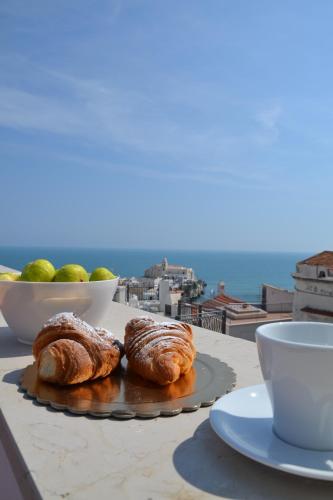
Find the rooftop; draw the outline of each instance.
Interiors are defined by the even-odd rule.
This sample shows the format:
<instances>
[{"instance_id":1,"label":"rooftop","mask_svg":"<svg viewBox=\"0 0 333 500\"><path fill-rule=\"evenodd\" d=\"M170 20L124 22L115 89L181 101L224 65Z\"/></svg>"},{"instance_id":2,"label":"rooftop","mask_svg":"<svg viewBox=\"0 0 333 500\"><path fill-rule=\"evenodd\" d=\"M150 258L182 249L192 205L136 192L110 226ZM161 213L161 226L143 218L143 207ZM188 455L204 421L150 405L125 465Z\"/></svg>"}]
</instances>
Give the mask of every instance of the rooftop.
<instances>
[{"instance_id":1,"label":"rooftop","mask_svg":"<svg viewBox=\"0 0 333 500\"><path fill-rule=\"evenodd\" d=\"M231 296L222 293L211 299L209 299L205 301L201 304L204 309L215 309L224 308L226 305L231 304L242 304L246 302Z\"/></svg>"},{"instance_id":2,"label":"rooftop","mask_svg":"<svg viewBox=\"0 0 333 500\"><path fill-rule=\"evenodd\" d=\"M256 324L261 323L263 324L271 322L288 321L292 320L292 314L288 312L273 312L271 313L267 313L267 315L263 318L243 319L244 318L236 319L230 319L228 320L230 325L237 325L246 324L250 325L252 323L258 325Z\"/></svg>"},{"instance_id":3,"label":"rooftop","mask_svg":"<svg viewBox=\"0 0 333 500\"><path fill-rule=\"evenodd\" d=\"M320 265L324 266L331 267L333 268L333 251L324 251L317 254L297 263L298 264L306 264L312 266Z\"/></svg>"}]
</instances>

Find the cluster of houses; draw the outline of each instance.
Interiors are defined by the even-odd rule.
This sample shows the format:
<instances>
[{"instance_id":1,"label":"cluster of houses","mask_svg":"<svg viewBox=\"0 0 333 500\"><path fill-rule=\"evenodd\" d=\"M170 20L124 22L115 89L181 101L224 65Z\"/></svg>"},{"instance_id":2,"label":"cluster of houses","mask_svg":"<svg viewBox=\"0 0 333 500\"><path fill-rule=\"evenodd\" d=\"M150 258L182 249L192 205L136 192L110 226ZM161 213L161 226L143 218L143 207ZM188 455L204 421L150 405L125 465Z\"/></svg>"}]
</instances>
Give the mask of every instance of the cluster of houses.
<instances>
[{"instance_id":1,"label":"cluster of houses","mask_svg":"<svg viewBox=\"0 0 333 500\"><path fill-rule=\"evenodd\" d=\"M295 285L293 291L283 289L267 284L262 284L262 297L261 304L257 305L250 304L226 293L223 281L219 284L216 296L198 304L191 299L198 297L203 293L205 284L201 280L197 280L193 269L175 265L169 265L165 257L160 264L156 264L145 271L144 277L124 280L120 283L116 295L115 300L146 311L158 313L174 318L182 319L179 313L180 309L179 305L187 301L192 315L199 313L207 315L222 312L226 319L224 333L254 341L255 330L260 324L279 321L314 321L333 322L333 251L324 251L297 263L296 270L292 275Z\"/></svg>"},{"instance_id":2,"label":"cluster of houses","mask_svg":"<svg viewBox=\"0 0 333 500\"><path fill-rule=\"evenodd\" d=\"M175 318L177 314L179 300L192 300L197 298L203 294L206 285L204 281L196 278L193 269L178 265L170 265L165 257L161 263L156 264L145 270L143 277L138 277L124 278L120 280L119 285L114 300L121 303L150 312L163 314Z\"/></svg>"},{"instance_id":3,"label":"cluster of houses","mask_svg":"<svg viewBox=\"0 0 333 500\"><path fill-rule=\"evenodd\" d=\"M294 279L294 291L279 288L268 284L262 284L262 298L260 306L254 306L239 299L227 295L222 284L216 297L207 301L202 304L202 311L223 310L227 319L224 333L234 336L251 340L255 340L255 330L260 324L279 321L312 321L333 322L333 251L324 251L297 263L296 270L292 275Z\"/></svg>"}]
</instances>

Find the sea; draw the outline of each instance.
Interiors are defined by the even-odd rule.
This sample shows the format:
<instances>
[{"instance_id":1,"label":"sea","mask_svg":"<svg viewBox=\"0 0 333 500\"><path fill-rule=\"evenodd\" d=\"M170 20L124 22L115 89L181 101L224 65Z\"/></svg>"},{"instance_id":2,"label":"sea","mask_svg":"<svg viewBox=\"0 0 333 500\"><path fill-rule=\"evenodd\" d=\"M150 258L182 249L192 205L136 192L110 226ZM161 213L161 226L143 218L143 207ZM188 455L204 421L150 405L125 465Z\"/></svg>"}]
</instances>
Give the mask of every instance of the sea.
<instances>
[{"instance_id":1,"label":"sea","mask_svg":"<svg viewBox=\"0 0 333 500\"><path fill-rule=\"evenodd\" d=\"M204 295L201 300L208 299L216 294L218 283L223 281L225 286L225 293L251 303L261 302L261 287L263 283L269 284L286 289L292 290L294 285L291 273L295 271L296 263L309 256L309 253L265 252L229 251L196 251L174 250L152 250L79 248L41 247L0 247L0 264L16 269L21 270L25 264L38 258L48 259L58 268L65 264L76 263L83 265L88 271L92 271L95 267L108 267L116 274L122 277L143 276L144 270L156 263L160 263L165 256L170 264L177 264L193 268L197 278L204 280L207 284Z\"/></svg>"}]
</instances>

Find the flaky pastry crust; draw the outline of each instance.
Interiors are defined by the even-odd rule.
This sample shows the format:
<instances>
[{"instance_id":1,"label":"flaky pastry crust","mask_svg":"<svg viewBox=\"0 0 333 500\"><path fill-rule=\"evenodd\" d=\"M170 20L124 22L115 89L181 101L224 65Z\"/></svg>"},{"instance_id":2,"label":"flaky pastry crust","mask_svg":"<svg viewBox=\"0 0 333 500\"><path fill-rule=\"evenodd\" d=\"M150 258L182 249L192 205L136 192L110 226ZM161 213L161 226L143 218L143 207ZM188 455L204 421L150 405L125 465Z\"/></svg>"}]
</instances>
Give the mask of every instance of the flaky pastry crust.
<instances>
[{"instance_id":1,"label":"flaky pastry crust","mask_svg":"<svg viewBox=\"0 0 333 500\"><path fill-rule=\"evenodd\" d=\"M130 368L141 376L158 384L162 385L166 385L176 381L183 375L190 371L195 357L196 351L193 342L193 336L191 326L185 323L177 322L163 322L159 323L148 317L135 318L128 322L125 328L125 340L124 347Z\"/></svg>"},{"instance_id":2,"label":"flaky pastry crust","mask_svg":"<svg viewBox=\"0 0 333 500\"><path fill-rule=\"evenodd\" d=\"M94 328L71 313L62 313L56 315L49 320L38 334L33 345L33 354L37 362L38 372L40 378L46 381L63 385L74 384L107 376L119 365L123 352L123 346L110 332L101 328Z\"/></svg>"}]
</instances>

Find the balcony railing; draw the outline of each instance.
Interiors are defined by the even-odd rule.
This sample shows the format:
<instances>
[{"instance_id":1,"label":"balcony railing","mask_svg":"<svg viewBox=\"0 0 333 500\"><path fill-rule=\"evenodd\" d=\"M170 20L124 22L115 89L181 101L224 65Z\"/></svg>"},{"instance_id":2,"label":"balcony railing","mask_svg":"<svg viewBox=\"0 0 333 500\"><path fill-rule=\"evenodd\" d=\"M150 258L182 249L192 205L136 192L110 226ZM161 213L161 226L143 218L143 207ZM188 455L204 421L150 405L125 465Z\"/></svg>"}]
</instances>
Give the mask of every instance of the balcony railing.
<instances>
[{"instance_id":1,"label":"balcony railing","mask_svg":"<svg viewBox=\"0 0 333 500\"><path fill-rule=\"evenodd\" d=\"M227 304L227 308L238 317L232 318L227 317L227 310L222 307L218 310L205 310L201 304L191 303L186 303L179 300L178 307L178 313L176 319L193 325L202 327L207 329L225 334L227 331L227 325L230 325L233 321L242 319L247 320L265 319L264 313L267 313L267 319L269 319L269 313L277 313L286 314L291 313L291 303L285 303L264 304L259 303L249 304L243 303ZM262 316L257 316L254 314L256 309L262 310Z\"/></svg>"},{"instance_id":2,"label":"balcony railing","mask_svg":"<svg viewBox=\"0 0 333 500\"><path fill-rule=\"evenodd\" d=\"M226 332L226 315L225 311L214 311L210 312L204 312L200 314L176 317L183 322L217 332L224 333Z\"/></svg>"}]
</instances>

